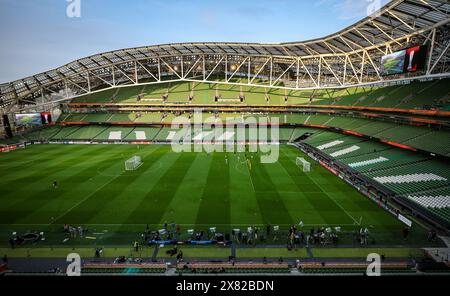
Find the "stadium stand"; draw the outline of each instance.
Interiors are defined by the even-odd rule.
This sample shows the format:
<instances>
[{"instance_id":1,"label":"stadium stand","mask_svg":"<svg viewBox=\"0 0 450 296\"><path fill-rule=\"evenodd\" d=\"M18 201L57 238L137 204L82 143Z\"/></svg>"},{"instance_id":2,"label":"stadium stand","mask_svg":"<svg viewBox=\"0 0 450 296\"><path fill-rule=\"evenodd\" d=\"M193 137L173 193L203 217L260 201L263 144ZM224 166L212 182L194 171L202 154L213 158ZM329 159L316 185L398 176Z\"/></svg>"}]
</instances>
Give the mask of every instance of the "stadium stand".
<instances>
[{"instance_id":1,"label":"stadium stand","mask_svg":"<svg viewBox=\"0 0 450 296\"><path fill-rule=\"evenodd\" d=\"M414 147L428 151L450 156L450 141L449 132L446 130L442 130L440 131L430 131L430 132L412 139L405 141L405 144L410 145Z\"/></svg>"},{"instance_id":2,"label":"stadium stand","mask_svg":"<svg viewBox=\"0 0 450 296\"><path fill-rule=\"evenodd\" d=\"M163 273L167 271L167 266L163 263L153 263L131 264L119 264L97 263L87 263L82 266L82 273L91 274L154 274Z\"/></svg>"},{"instance_id":3,"label":"stadium stand","mask_svg":"<svg viewBox=\"0 0 450 296\"><path fill-rule=\"evenodd\" d=\"M450 155L450 135L448 130L444 129L440 129L428 126L416 126L385 120L376 120L358 117L348 117L343 115L337 116L329 114L303 113L268 113L264 114L227 112L228 113L221 112L217 113L202 113L203 120L209 117L213 116L220 119L224 122L228 119L233 118L232 122L239 122L251 116L259 119L277 117L280 124L318 125L338 128L355 132L382 140L390 141L407 145L423 150L443 155ZM78 113L64 114L60 117L59 122L109 122L113 123L126 122L147 123L152 124L163 123L170 124L174 118L181 115L191 119L193 113L167 112L134 112L132 113ZM436 139L445 139L442 141L436 141Z\"/></svg>"},{"instance_id":4,"label":"stadium stand","mask_svg":"<svg viewBox=\"0 0 450 296\"><path fill-rule=\"evenodd\" d=\"M201 43L169 44L126 49L85 57L49 71L0 85L0 111L13 119L18 111L28 120L14 126L14 137L0 141L0 151L10 152L9 144L25 147L30 144L106 144L99 145L39 145L24 152L4 154L6 160L17 163L4 165L3 184L19 184L11 189L4 185L3 236L13 235L11 247L20 236L16 230L43 225L39 244L55 246L61 241L67 247L90 245L88 239L95 245L126 244L125 253L137 254L139 245L154 247L152 262L157 262L158 250L167 244L215 244L233 258L240 239L234 227L269 224L266 231L259 232L261 243L274 248L280 228L280 245L286 246L283 237L290 224L288 250L296 238L296 226L311 228L300 232L305 252L291 252L292 256L310 256L305 262L287 263L261 263L261 258L254 263L215 261L200 263L197 258L174 265L166 258L159 263L129 264L107 264L107 258L83 265L82 272L88 274L289 274L364 274L368 263L353 253L351 260L321 261L329 246L340 253L343 246L352 251L368 245L381 252L388 245L408 258L383 260L382 273L417 273L411 255L419 245L442 247L445 241L427 239L427 231L448 235L450 228L450 101L448 61L448 24L450 4L439 1L400 0L390 2L381 11L336 34L303 43L265 44L241 43ZM257 163L253 153L211 154L201 158L187 154L173 156L169 145L180 130L170 125L179 115L192 124L195 110L202 110L200 117L213 125L183 130L194 142L220 140L236 142L243 133L247 141L267 125L233 126L251 119L267 121L275 117L279 122L280 157L275 164ZM405 51L405 66L398 67L399 74L385 76L378 69L393 67L383 61L387 52ZM408 239L400 235L409 218L414 221L414 231ZM203 242L204 231L217 234L213 223L224 234ZM122 173L136 167L142 158L141 171ZM251 227L252 243L257 243L256 228ZM308 169L298 167L298 158L308 163ZM134 250L129 249L129 238L135 240ZM68 233L53 230L61 224ZM47 123L48 114L54 116L54 123ZM424 66L412 71L413 62ZM417 61L426 50L426 61ZM271 254L265 250L247 254ZM320 235L333 236L332 243ZM227 130L220 123L232 123ZM66 240L55 235L71 235ZM28 234L37 240L38 232ZM140 262L136 257L125 262ZM416 55L406 55L411 48ZM81 235L84 228L90 237ZM36 112L34 118L25 112ZM267 140L275 140L269 132Z\"/></svg>"},{"instance_id":5,"label":"stadium stand","mask_svg":"<svg viewBox=\"0 0 450 296\"><path fill-rule=\"evenodd\" d=\"M78 129L72 133L68 136L65 138L76 140L89 140L94 138L98 135L100 134L107 129L106 127L96 126L86 126Z\"/></svg>"},{"instance_id":6,"label":"stadium stand","mask_svg":"<svg viewBox=\"0 0 450 296\"><path fill-rule=\"evenodd\" d=\"M249 117L255 117L259 119L274 117L279 119L280 124L319 125L349 130L381 140L393 142L406 145L429 152L446 156L450 156L450 132L446 129L437 129L432 127L407 125L389 121L370 120L365 118L350 117L342 116L335 116L326 114L276 113L257 114L251 113L220 112L218 113L202 113L202 119L204 120L208 117L215 117L217 121L219 118L224 123L231 118L231 122L241 122ZM58 121L60 123L75 123L79 122L88 123L129 123L158 124L163 123L170 124L174 118L181 115L192 120L192 113L168 112L134 112L132 113L75 113L63 114ZM29 140L31 141L51 139L59 140L68 139L80 139L79 136L90 138L90 132L86 135L71 134L72 129L61 131L56 127L52 127L48 132L43 132L41 137L36 139L41 133L36 134L35 132L25 133L20 137L15 137L19 142ZM292 137L300 136L296 131L289 135L283 134L283 140L288 140ZM314 137L309 141L317 141L323 136L327 141L327 133L323 133L321 137ZM59 131L58 133L52 134L52 131ZM336 137L332 133L330 137ZM318 131L315 132L317 136ZM102 139L106 137L103 135Z\"/></svg>"},{"instance_id":7,"label":"stadium stand","mask_svg":"<svg viewBox=\"0 0 450 296\"><path fill-rule=\"evenodd\" d=\"M234 273L242 274L251 273L255 274L262 273L271 273L275 274L280 273L290 273L290 269L288 263L269 263L265 264L249 263L234 263L236 264L228 263L195 263L189 264L181 263L177 265L177 273L189 274L196 273L200 274L205 273Z\"/></svg>"},{"instance_id":8,"label":"stadium stand","mask_svg":"<svg viewBox=\"0 0 450 296\"><path fill-rule=\"evenodd\" d=\"M65 127L62 129L57 133L51 137L51 139L58 140L64 140L68 138L73 133L80 129L82 127L76 126L71 126L69 127Z\"/></svg>"},{"instance_id":9,"label":"stadium stand","mask_svg":"<svg viewBox=\"0 0 450 296\"><path fill-rule=\"evenodd\" d=\"M352 263L348 262L329 262L325 263L317 262L307 262L301 263L298 268L300 272L307 274L365 274L367 269L367 265L363 263L356 262ZM383 263L381 267L381 272L389 274L396 273L414 273L416 272L411 265L405 262L390 262L386 263Z\"/></svg>"},{"instance_id":10,"label":"stadium stand","mask_svg":"<svg viewBox=\"0 0 450 296\"><path fill-rule=\"evenodd\" d=\"M100 91L89 95L77 97L72 102L81 103L100 102L101 103L111 102L111 100L117 91L116 89L110 89L108 90Z\"/></svg>"},{"instance_id":11,"label":"stadium stand","mask_svg":"<svg viewBox=\"0 0 450 296\"><path fill-rule=\"evenodd\" d=\"M72 100L72 103L128 103L159 104L163 103L163 96L167 97L167 103L186 103L210 105L232 103L238 103L240 96L245 98L244 105L307 105L312 106L316 105L357 106L405 109L440 110L448 110L450 106L450 95L448 91L448 79L438 80L421 82L417 81L399 86L373 87L365 87L329 90L320 90L315 92L268 89L267 87L243 86L186 82L181 82L142 86L132 86L115 89L110 89L89 95L82 96ZM215 96L221 98L220 102L215 102ZM139 95L142 99L137 101ZM189 102L191 95L193 100Z\"/></svg>"},{"instance_id":12,"label":"stadium stand","mask_svg":"<svg viewBox=\"0 0 450 296\"><path fill-rule=\"evenodd\" d=\"M27 140L34 141L43 141L47 140L51 138L55 135L61 130L61 126L51 126L53 127L49 127L30 132L25 134L24 136Z\"/></svg>"},{"instance_id":13,"label":"stadium stand","mask_svg":"<svg viewBox=\"0 0 450 296\"><path fill-rule=\"evenodd\" d=\"M322 133L314 134L308 138L304 142L327 154L343 164L381 184L394 192L399 196L406 198L444 220L450 222L450 171L447 164L426 155L391 147L384 144L362 139L354 136L338 134L331 132L323 131ZM413 137L418 134L410 132L410 136L406 137L402 134L405 138ZM406 133L412 128L407 126Z\"/></svg>"},{"instance_id":14,"label":"stadium stand","mask_svg":"<svg viewBox=\"0 0 450 296\"><path fill-rule=\"evenodd\" d=\"M110 117L107 120L107 122L131 122L135 120L135 114L129 113L112 113Z\"/></svg>"},{"instance_id":15,"label":"stadium stand","mask_svg":"<svg viewBox=\"0 0 450 296\"><path fill-rule=\"evenodd\" d=\"M100 140L122 140L126 138L129 134L133 132L134 128L135 127L123 127L117 126L119 127L111 127L104 129L101 133L91 139Z\"/></svg>"},{"instance_id":16,"label":"stadium stand","mask_svg":"<svg viewBox=\"0 0 450 296\"><path fill-rule=\"evenodd\" d=\"M122 139L129 140L153 140L157 134L158 134L161 129L162 128L141 127L137 127L124 138Z\"/></svg>"}]
</instances>

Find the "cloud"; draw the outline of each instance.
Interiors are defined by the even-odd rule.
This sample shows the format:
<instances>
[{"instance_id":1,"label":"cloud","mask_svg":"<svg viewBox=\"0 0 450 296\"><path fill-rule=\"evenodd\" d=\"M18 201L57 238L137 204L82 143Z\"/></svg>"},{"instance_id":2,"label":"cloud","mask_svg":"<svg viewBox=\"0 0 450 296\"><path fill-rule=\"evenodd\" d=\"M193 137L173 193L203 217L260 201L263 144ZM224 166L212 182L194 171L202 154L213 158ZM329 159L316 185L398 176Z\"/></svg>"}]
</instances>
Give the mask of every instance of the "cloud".
<instances>
[{"instance_id":1,"label":"cloud","mask_svg":"<svg viewBox=\"0 0 450 296\"><path fill-rule=\"evenodd\" d=\"M368 7L371 3L370 1L362 0L345 0L335 5L335 8L338 13L338 17L345 20L347 19L362 18L366 16L367 16L367 11Z\"/></svg>"},{"instance_id":2,"label":"cloud","mask_svg":"<svg viewBox=\"0 0 450 296\"><path fill-rule=\"evenodd\" d=\"M377 10L389 2L391 0L318 0L315 5L320 7L326 6L330 7L335 13L340 20L358 20L363 18L369 15L374 11L374 7L376 11Z\"/></svg>"}]
</instances>

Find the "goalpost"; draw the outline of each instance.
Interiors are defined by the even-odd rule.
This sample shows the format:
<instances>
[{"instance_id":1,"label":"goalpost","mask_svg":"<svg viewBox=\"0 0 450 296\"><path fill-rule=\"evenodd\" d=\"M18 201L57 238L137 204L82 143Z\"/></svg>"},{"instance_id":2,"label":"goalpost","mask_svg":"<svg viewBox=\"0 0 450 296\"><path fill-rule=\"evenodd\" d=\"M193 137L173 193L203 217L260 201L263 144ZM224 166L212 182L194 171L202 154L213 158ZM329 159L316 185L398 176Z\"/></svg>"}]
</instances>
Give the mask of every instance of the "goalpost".
<instances>
[{"instance_id":1,"label":"goalpost","mask_svg":"<svg viewBox=\"0 0 450 296\"><path fill-rule=\"evenodd\" d=\"M139 168L143 163L141 157L139 156L133 156L133 157L125 161L125 170L129 171L131 170L135 170Z\"/></svg>"},{"instance_id":2,"label":"goalpost","mask_svg":"<svg viewBox=\"0 0 450 296\"><path fill-rule=\"evenodd\" d=\"M311 168L311 167L310 163L303 158L299 157L298 158L297 156L296 161L297 166L302 166L303 168L303 172L310 172Z\"/></svg>"}]
</instances>

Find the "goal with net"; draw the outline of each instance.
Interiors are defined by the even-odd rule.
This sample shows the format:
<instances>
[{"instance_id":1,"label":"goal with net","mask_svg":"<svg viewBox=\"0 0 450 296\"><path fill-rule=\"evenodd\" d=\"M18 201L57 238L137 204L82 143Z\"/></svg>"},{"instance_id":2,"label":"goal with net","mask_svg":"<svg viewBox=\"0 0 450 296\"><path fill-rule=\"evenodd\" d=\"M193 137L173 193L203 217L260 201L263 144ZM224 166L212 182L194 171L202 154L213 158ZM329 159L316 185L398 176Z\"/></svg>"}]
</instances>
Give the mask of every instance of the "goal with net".
<instances>
[{"instance_id":1,"label":"goal with net","mask_svg":"<svg viewBox=\"0 0 450 296\"><path fill-rule=\"evenodd\" d=\"M139 156L133 156L133 157L125 161L125 170L129 171L131 170L135 170L139 168L143 163L141 157Z\"/></svg>"},{"instance_id":2,"label":"goal with net","mask_svg":"<svg viewBox=\"0 0 450 296\"><path fill-rule=\"evenodd\" d=\"M310 172L311 168L311 167L310 163L303 158L299 157L298 158L297 156L296 161L297 166L302 166L303 168L303 172Z\"/></svg>"}]
</instances>

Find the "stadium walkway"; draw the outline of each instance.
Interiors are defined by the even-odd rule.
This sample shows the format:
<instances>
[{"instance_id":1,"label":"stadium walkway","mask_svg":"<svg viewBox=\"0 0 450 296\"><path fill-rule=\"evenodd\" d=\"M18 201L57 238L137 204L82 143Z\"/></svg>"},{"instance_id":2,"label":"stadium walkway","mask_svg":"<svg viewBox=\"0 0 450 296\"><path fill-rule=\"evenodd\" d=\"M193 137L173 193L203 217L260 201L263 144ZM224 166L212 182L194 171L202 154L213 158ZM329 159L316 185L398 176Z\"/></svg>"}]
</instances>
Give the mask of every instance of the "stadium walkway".
<instances>
[{"instance_id":1,"label":"stadium walkway","mask_svg":"<svg viewBox=\"0 0 450 296\"><path fill-rule=\"evenodd\" d=\"M439 236L440 239L446 244L447 248L424 248L425 251L434 261L444 263L448 265L446 266L450 266L450 237L446 236Z\"/></svg>"}]
</instances>

